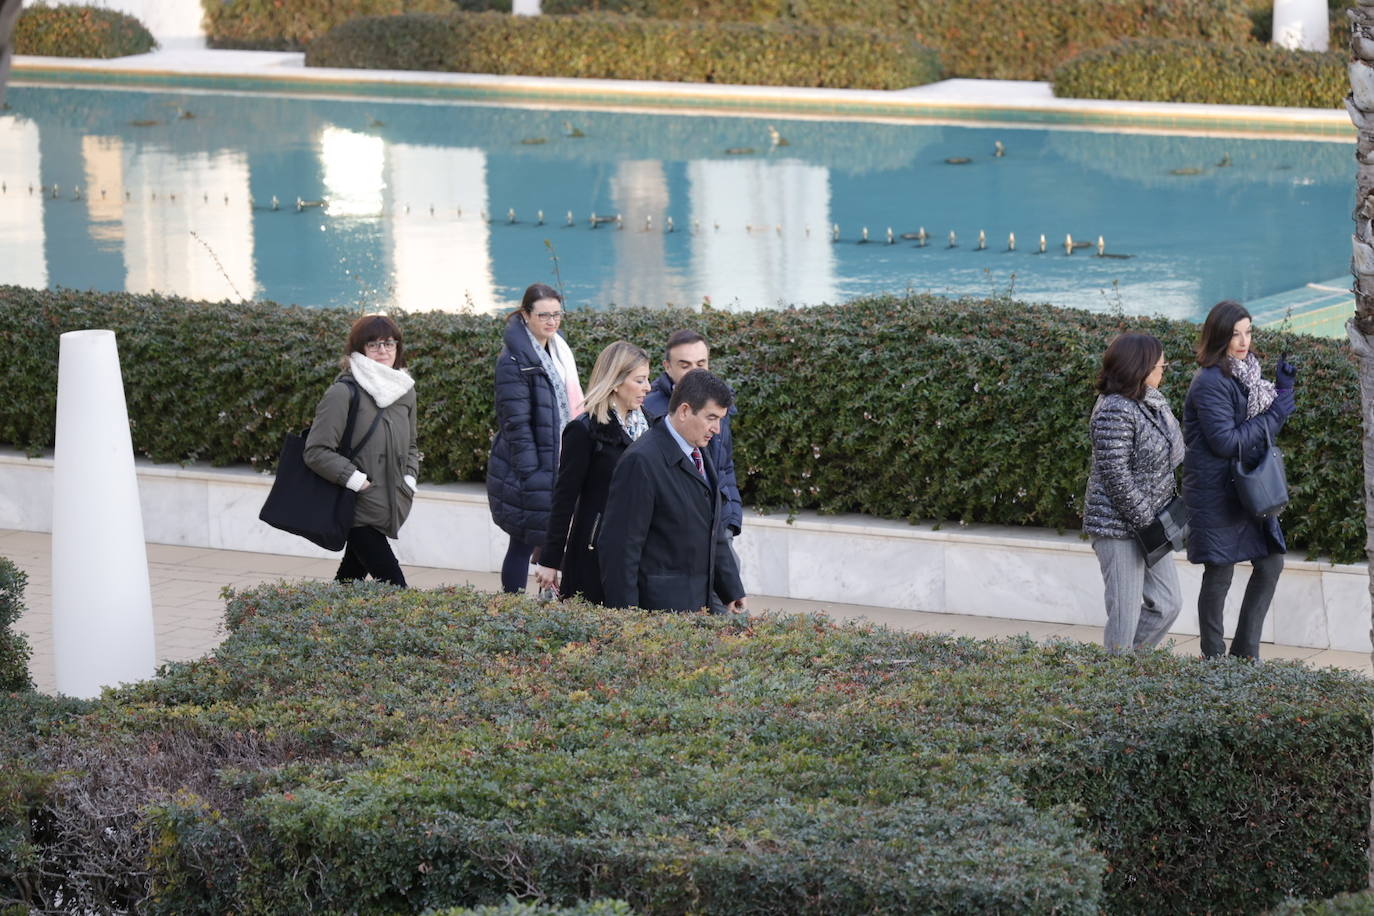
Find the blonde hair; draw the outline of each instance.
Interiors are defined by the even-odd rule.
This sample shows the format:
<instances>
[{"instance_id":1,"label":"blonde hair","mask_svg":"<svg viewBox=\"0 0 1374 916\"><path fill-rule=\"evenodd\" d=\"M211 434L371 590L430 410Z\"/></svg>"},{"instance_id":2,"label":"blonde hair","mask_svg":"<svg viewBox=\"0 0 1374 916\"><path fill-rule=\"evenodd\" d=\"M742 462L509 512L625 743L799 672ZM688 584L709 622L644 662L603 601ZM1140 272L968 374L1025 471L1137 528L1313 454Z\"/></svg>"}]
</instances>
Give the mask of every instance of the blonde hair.
<instances>
[{"instance_id":1,"label":"blonde hair","mask_svg":"<svg viewBox=\"0 0 1374 916\"><path fill-rule=\"evenodd\" d=\"M625 381L637 366L650 364L650 359L644 350L626 341L620 340L607 345L598 356L593 367L584 399L584 406L588 414L600 423L608 423L613 390Z\"/></svg>"}]
</instances>

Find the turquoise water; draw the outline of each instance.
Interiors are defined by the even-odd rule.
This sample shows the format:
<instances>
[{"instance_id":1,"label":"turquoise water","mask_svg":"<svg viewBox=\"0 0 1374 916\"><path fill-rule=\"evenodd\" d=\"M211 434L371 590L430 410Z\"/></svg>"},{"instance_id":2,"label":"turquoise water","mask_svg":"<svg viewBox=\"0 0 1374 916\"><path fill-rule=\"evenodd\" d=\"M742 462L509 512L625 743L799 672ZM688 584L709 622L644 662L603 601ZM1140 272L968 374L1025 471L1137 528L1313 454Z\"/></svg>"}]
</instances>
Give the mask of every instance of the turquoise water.
<instances>
[{"instance_id":1,"label":"turquoise water","mask_svg":"<svg viewBox=\"0 0 1374 916\"><path fill-rule=\"evenodd\" d=\"M1219 298L1255 300L1345 272L1354 180L1350 143L1176 136L1055 129L590 111L548 106L507 107L461 102L302 98L263 94L19 87L0 121L0 283L161 292L211 299L257 297L298 304L483 310L508 306L530 282L562 283L572 306L699 304L741 309L836 301L870 293L914 291L981 295L1006 293L1061 305L1198 318ZM1065 235L1092 245L1065 255ZM928 245L900 238L925 228ZM1107 254L1130 257L1093 257L1100 236Z\"/></svg>"}]
</instances>

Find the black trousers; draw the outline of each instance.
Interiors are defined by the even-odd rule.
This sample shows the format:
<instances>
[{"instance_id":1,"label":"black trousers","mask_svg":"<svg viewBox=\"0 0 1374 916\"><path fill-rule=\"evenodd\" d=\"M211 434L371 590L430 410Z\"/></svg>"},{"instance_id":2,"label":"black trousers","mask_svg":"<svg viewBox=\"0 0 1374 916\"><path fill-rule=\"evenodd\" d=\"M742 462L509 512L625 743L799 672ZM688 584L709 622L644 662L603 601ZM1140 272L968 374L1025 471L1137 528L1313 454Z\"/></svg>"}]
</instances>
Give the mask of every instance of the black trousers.
<instances>
[{"instance_id":1,"label":"black trousers","mask_svg":"<svg viewBox=\"0 0 1374 916\"><path fill-rule=\"evenodd\" d=\"M371 526L359 526L350 529L342 560L335 576L336 582L364 580L369 574L376 580L407 588L404 575L385 535Z\"/></svg>"},{"instance_id":2,"label":"black trousers","mask_svg":"<svg viewBox=\"0 0 1374 916\"><path fill-rule=\"evenodd\" d=\"M1272 600L1277 581L1284 565L1284 555L1276 552L1252 561L1252 572L1243 597L1235 633L1231 643L1230 655L1258 659L1260 632ZM1203 657L1219 656L1226 651L1223 625L1224 603L1232 581L1234 564L1220 565L1206 564L1204 569L1198 603L1199 624Z\"/></svg>"}]
</instances>

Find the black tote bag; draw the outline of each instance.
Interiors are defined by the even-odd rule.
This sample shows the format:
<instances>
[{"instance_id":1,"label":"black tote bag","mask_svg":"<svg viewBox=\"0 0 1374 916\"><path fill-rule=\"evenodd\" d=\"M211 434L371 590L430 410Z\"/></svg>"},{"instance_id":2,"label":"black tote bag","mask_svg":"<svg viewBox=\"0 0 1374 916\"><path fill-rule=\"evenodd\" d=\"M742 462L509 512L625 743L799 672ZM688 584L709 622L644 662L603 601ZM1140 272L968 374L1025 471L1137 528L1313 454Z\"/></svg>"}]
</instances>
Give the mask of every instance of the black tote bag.
<instances>
[{"instance_id":1,"label":"black tote bag","mask_svg":"<svg viewBox=\"0 0 1374 916\"><path fill-rule=\"evenodd\" d=\"M274 483L259 515L260 519L275 528L300 536L325 549L335 551L343 549L352 526L356 499L354 491L326 480L307 466L304 460L305 443L311 428L307 427L300 433L287 433L284 438ZM352 390L348 414L341 444L350 442L355 424L360 396L356 383L349 383ZM361 442L351 449L340 449L340 453L350 460L373 433L381 416L381 410Z\"/></svg>"},{"instance_id":2,"label":"black tote bag","mask_svg":"<svg viewBox=\"0 0 1374 916\"><path fill-rule=\"evenodd\" d=\"M1267 426L1265 432L1265 451L1256 465L1249 472L1244 468L1243 447L1238 444L1238 456L1233 461L1233 481L1240 502L1252 515L1261 518L1279 514L1289 501L1285 467L1281 451L1273 442Z\"/></svg>"}]
</instances>

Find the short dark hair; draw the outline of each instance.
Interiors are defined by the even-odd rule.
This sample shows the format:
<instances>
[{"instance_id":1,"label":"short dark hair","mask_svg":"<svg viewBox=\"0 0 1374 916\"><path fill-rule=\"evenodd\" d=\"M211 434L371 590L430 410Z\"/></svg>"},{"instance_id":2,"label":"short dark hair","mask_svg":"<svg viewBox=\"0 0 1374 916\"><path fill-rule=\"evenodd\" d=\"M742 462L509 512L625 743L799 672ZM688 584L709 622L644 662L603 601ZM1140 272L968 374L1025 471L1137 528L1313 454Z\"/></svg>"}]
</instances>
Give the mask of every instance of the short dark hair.
<instances>
[{"instance_id":1,"label":"short dark hair","mask_svg":"<svg viewBox=\"0 0 1374 916\"><path fill-rule=\"evenodd\" d=\"M1196 347L1196 358L1198 365L1204 368L1216 366L1226 375L1231 375L1230 363L1225 359L1234 331L1235 324L1244 319L1253 319L1247 309L1235 300L1222 300L1212 308L1203 324Z\"/></svg>"},{"instance_id":2,"label":"short dark hair","mask_svg":"<svg viewBox=\"0 0 1374 916\"><path fill-rule=\"evenodd\" d=\"M1144 396L1146 388L1145 381L1164 353L1160 340L1146 333L1133 332L1121 334L1110 343L1103 357L1103 363L1095 385L1097 392L1102 395L1119 394L1134 400L1139 400Z\"/></svg>"},{"instance_id":3,"label":"short dark hair","mask_svg":"<svg viewBox=\"0 0 1374 916\"><path fill-rule=\"evenodd\" d=\"M545 284L537 283L529 286L523 294L520 310L527 313L531 312L535 302L545 299L554 299L562 304L564 300L563 295L553 288Z\"/></svg>"},{"instance_id":4,"label":"short dark hair","mask_svg":"<svg viewBox=\"0 0 1374 916\"><path fill-rule=\"evenodd\" d=\"M734 399L733 392L723 380L705 369L696 369L685 373L675 386L669 404L669 413L675 413L679 406L684 403L688 404L693 413L698 413L709 401L713 401L722 408L727 410L733 405Z\"/></svg>"},{"instance_id":5,"label":"short dark hair","mask_svg":"<svg viewBox=\"0 0 1374 916\"><path fill-rule=\"evenodd\" d=\"M365 345L369 342L389 338L397 340L395 360L392 367L399 369L405 367L405 353L402 332L398 325L385 314L376 313L365 315L357 319L350 328L344 360L346 364L350 355L355 352L365 354Z\"/></svg>"},{"instance_id":6,"label":"short dark hair","mask_svg":"<svg viewBox=\"0 0 1374 916\"><path fill-rule=\"evenodd\" d=\"M679 346L701 342L705 344L705 338L695 330L687 329L678 329L671 333L667 340L665 348L665 359L670 359L672 350Z\"/></svg>"}]
</instances>

